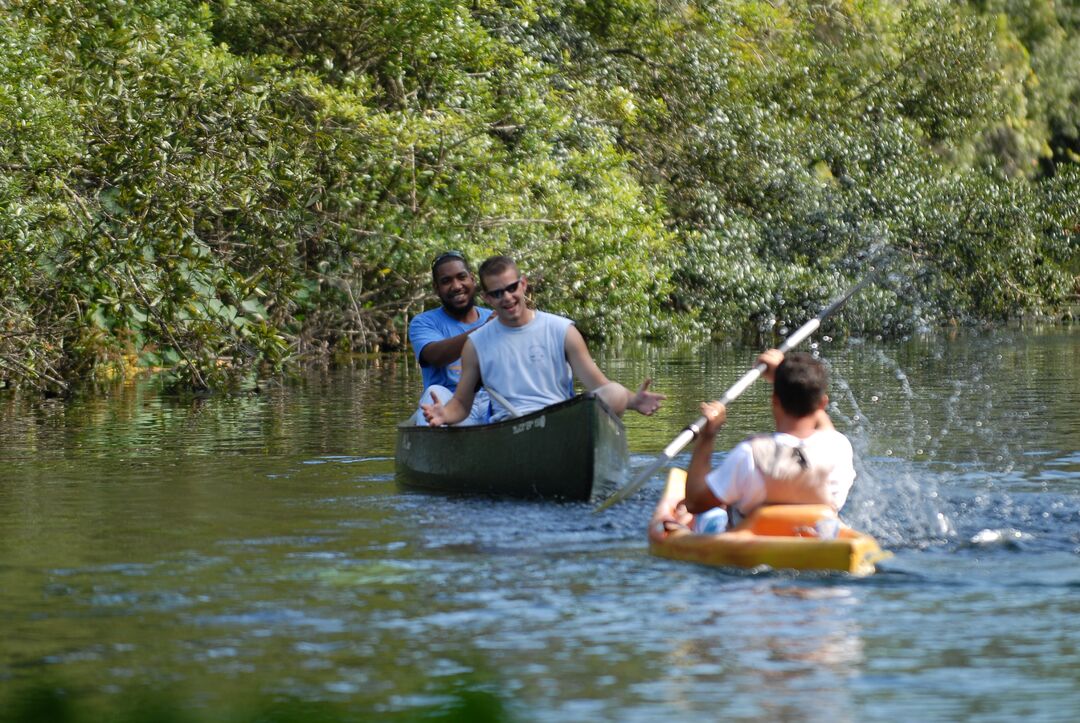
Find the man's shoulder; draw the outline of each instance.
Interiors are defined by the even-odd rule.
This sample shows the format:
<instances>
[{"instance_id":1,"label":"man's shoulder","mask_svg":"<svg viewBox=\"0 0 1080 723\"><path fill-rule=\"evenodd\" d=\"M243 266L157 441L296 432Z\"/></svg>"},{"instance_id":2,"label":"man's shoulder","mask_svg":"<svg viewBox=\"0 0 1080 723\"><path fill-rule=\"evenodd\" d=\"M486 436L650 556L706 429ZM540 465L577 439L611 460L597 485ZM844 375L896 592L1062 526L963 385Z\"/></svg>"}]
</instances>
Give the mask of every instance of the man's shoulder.
<instances>
[{"instance_id":1,"label":"man's shoulder","mask_svg":"<svg viewBox=\"0 0 1080 723\"><path fill-rule=\"evenodd\" d=\"M780 446L805 449L817 458L853 457L853 448L849 439L842 433L834 429L816 431L808 437L801 439L790 434L782 432L770 432L751 435L738 444L733 451L738 450L748 453L752 453L754 449L769 449Z\"/></svg>"},{"instance_id":2,"label":"man's shoulder","mask_svg":"<svg viewBox=\"0 0 1080 723\"><path fill-rule=\"evenodd\" d=\"M504 325L496 318L489 323L484 323L488 317L492 315L491 310L485 310L481 311L482 314L481 323L469 336L466 343L471 343L475 349L483 343L494 339L500 335L505 329Z\"/></svg>"},{"instance_id":3,"label":"man's shoulder","mask_svg":"<svg viewBox=\"0 0 1080 723\"><path fill-rule=\"evenodd\" d=\"M430 326L438 323L447 317L442 307L440 306L423 312L415 316L410 322L410 327L415 326Z\"/></svg>"},{"instance_id":4,"label":"man's shoulder","mask_svg":"<svg viewBox=\"0 0 1080 723\"><path fill-rule=\"evenodd\" d=\"M850 463L854 457L853 447L849 439L842 433L834 429L827 429L816 432L804 441L805 446L815 459L828 460L834 463Z\"/></svg>"},{"instance_id":5,"label":"man's shoulder","mask_svg":"<svg viewBox=\"0 0 1080 723\"><path fill-rule=\"evenodd\" d=\"M733 447L732 452L737 450L748 452L756 446L786 442L791 445L798 444L798 439L790 435L778 432L761 432L747 436L739 442Z\"/></svg>"},{"instance_id":6,"label":"man's shoulder","mask_svg":"<svg viewBox=\"0 0 1080 723\"><path fill-rule=\"evenodd\" d=\"M808 437L801 440L797 437L788 433L776 431L759 433L749 436L747 440L758 438L771 438L783 442L795 444L799 443L800 441L804 444L817 443L846 443L850 445L847 437L842 433L835 429L823 429L815 431Z\"/></svg>"},{"instance_id":7,"label":"man's shoulder","mask_svg":"<svg viewBox=\"0 0 1080 723\"><path fill-rule=\"evenodd\" d=\"M541 325L554 327L558 329L564 329L574 325L574 321L567 317L554 313L536 310L534 321L539 321Z\"/></svg>"},{"instance_id":8,"label":"man's shoulder","mask_svg":"<svg viewBox=\"0 0 1080 723\"><path fill-rule=\"evenodd\" d=\"M418 327L423 328L434 328L442 330L453 330L457 327L476 325L462 322L448 314L442 306L438 306L429 310L422 312L414 317L410 322L410 328ZM483 322L494 313L491 309L475 306L478 316L476 324Z\"/></svg>"},{"instance_id":9,"label":"man's shoulder","mask_svg":"<svg viewBox=\"0 0 1080 723\"><path fill-rule=\"evenodd\" d=\"M727 458L735 460L746 458L752 458L755 441L760 438L771 438L772 434L767 433L749 436L735 444L728 452Z\"/></svg>"},{"instance_id":10,"label":"man's shoulder","mask_svg":"<svg viewBox=\"0 0 1080 723\"><path fill-rule=\"evenodd\" d=\"M825 429L814 432L809 439L819 443L828 444L833 444L845 446L850 448L851 444L847 436L835 429Z\"/></svg>"}]
</instances>

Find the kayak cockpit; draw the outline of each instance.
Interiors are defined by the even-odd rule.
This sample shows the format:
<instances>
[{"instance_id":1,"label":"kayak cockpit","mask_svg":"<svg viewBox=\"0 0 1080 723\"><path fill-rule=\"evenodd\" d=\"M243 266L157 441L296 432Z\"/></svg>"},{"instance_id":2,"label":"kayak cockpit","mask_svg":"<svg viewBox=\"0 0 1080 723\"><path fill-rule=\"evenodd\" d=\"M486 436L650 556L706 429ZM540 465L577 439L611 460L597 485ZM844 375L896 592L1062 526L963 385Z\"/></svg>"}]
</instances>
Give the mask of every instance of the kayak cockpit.
<instances>
[{"instance_id":1,"label":"kayak cockpit","mask_svg":"<svg viewBox=\"0 0 1080 723\"><path fill-rule=\"evenodd\" d=\"M849 527L840 520L835 510L827 505L767 505L757 509L729 531L716 534L702 534L692 531L692 517L677 512L676 508L685 496L685 470L672 469L663 495L650 522L648 533L651 553L658 556L710 565L750 568L765 566L776 569L833 570L863 575L875 572L875 563L887 557L873 538Z\"/></svg>"}]
</instances>

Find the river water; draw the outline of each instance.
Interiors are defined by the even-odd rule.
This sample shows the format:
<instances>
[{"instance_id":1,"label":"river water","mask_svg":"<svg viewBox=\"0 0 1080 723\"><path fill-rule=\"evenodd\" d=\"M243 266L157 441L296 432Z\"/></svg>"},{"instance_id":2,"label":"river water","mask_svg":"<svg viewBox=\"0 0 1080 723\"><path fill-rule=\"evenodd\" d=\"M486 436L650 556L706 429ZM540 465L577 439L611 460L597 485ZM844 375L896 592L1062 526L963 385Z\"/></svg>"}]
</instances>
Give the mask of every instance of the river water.
<instances>
[{"instance_id":1,"label":"river water","mask_svg":"<svg viewBox=\"0 0 1080 723\"><path fill-rule=\"evenodd\" d=\"M654 558L648 554L644 529L662 484L661 474L636 496L598 516L589 505L440 497L399 491L393 476L394 424L408 414L421 385L418 369L403 355L356 362L351 368L311 373L294 384L240 397L174 398L147 381L76 401L0 399L0 720L416 720L651 721L656 719L878 721L911 720L1072 721L1080 710L1080 328L1025 328L889 341L820 339L818 348L833 370L833 419L856 445L858 478L844 516L895 554L871 577L712 569ZM751 365L755 351L735 348L663 348L641 345L596 354L610 376L630 384L649 374L670 398L658 418L627 418L634 466L643 467L692 418L703 395L717 396ZM759 383L733 404L718 449L769 425L766 384Z\"/></svg>"}]
</instances>

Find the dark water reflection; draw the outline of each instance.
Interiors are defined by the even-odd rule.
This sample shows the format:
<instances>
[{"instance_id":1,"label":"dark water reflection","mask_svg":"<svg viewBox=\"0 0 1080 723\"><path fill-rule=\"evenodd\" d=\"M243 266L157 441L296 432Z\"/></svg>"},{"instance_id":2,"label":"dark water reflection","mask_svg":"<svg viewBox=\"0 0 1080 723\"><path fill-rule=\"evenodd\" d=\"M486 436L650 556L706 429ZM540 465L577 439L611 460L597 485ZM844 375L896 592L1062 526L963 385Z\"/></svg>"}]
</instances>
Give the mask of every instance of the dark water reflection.
<instances>
[{"instance_id":1,"label":"dark water reflection","mask_svg":"<svg viewBox=\"0 0 1080 723\"><path fill-rule=\"evenodd\" d=\"M285 704L320 705L337 719L410 719L446 711L472 694L486 695L497 716L534 721L644 720L653 718L863 720L1073 720L1080 702L1080 332L1030 329L891 342L820 342L834 375L833 416L857 447L859 480L845 513L851 523L878 536L897 555L873 578L722 571L648 557L642 532L662 480L601 516L584 506L400 494L393 481L393 424L408 414L421 381L407 358L392 357L302 379L300 384L245 397L184 400L163 397L149 384L118 388L106 396L66 403L0 398L0 652L0 705L12 716L33 692L62 690L78 719L112 718L147 699L184 713L186 720L244 720ZM755 352L730 349L663 349L646 346L599 354L610 375L630 384L649 374L671 399L659 419L628 418L635 464L644 465L696 414L701 396L716 396L746 370ZM768 424L765 385L755 386L733 405L721 448Z\"/></svg>"}]
</instances>

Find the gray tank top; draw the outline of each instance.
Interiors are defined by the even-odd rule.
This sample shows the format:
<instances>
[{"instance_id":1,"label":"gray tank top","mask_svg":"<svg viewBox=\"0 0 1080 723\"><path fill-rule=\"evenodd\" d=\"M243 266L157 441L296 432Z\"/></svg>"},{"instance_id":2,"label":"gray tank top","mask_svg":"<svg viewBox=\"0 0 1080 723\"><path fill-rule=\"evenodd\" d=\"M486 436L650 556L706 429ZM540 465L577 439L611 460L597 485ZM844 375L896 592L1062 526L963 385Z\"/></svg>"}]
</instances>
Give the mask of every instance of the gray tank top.
<instances>
[{"instance_id":1,"label":"gray tank top","mask_svg":"<svg viewBox=\"0 0 1080 723\"><path fill-rule=\"evenodd\" d=\"M573 375L565 355L565 337L572 320L537 310L533 319L523 327L509 327L498 321L486 325L469 336L479 359L481 379L484 386L493 389L508 400L520 414L526 414L573 397ZM512 415L494 399L492 405L492 421L500 421Z\"/></svg>"}]
</instances>

